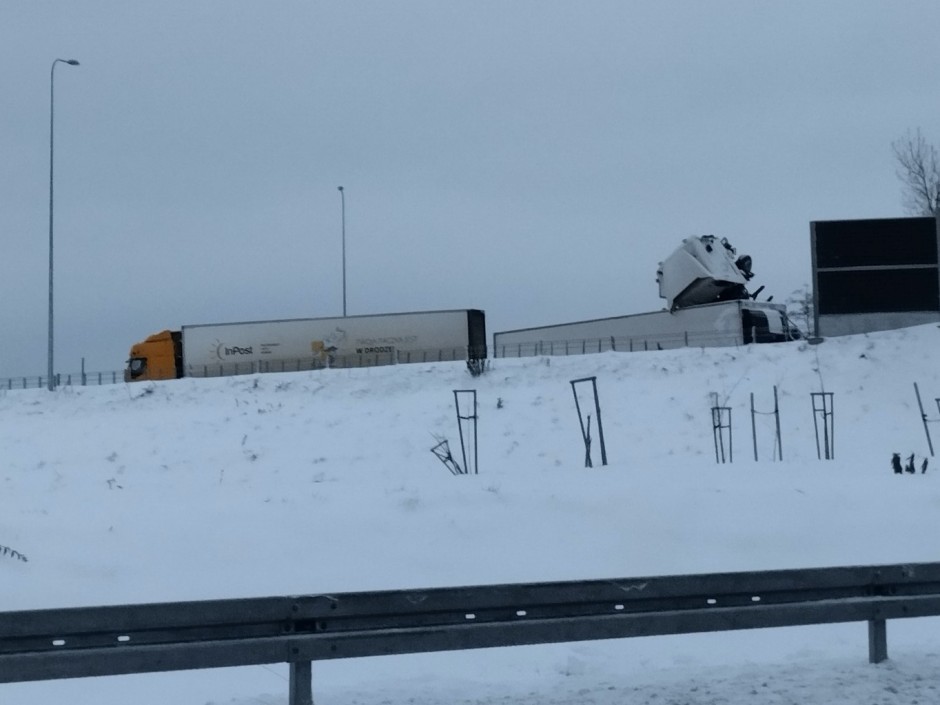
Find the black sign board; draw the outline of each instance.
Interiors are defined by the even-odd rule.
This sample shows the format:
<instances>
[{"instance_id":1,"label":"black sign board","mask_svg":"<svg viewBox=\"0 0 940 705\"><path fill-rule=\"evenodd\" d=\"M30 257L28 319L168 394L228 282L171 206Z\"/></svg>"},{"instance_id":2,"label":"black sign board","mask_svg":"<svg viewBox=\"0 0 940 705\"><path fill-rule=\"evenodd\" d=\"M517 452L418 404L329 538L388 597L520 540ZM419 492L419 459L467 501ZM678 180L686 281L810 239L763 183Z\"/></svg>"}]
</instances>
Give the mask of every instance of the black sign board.
<instances>
[{"instance_id":1,"label":"black sign board","mask_svg":"<svg viewBox=\"0 0 940 705\"><path fill-rule=\"evenodd\" d=\"M820 221L811 223L813 267L817 311L819 315L890 312L940 311L940 288L937 219L930 217L864 220Z\"/></svg>"}]
</instances>

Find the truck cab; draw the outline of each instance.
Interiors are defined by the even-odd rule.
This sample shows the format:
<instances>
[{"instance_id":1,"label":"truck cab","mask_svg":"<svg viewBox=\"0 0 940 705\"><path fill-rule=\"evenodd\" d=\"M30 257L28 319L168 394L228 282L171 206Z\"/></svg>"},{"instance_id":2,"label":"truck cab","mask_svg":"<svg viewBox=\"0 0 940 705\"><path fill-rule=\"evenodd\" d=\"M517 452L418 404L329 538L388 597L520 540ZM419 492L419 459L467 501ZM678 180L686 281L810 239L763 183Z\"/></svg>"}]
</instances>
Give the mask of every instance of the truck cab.
<instances>
[{"instance_id":1,"label":"truck cab","mask_svg":"<svg viewBox=\"0 0 940 705\"><path fill-rule=\"evenodd\" d=\"M143 341L132 345L124 374L125 382L136 381L174 379L182 377L182 358L181 331L176 331L165 330L150 336Z\"/></svg>"},{"instance_id":2,"label":"truck cab","mask_svg":"<svg viewBox=\"0 0 940 705\"><path fill-rule=\"evenodd\" d=\"M755 343L773 343L793 341L802 339L802 334L799 330L790 320L784 307L780 305L746 303L742 303L741 312L743 337L742 342L746 344Z\"/></svg>"},{"instance_id":3,"label":"truck cab","mask_svg":"<svg viewBox=\"0 0 940 705\"><path fill-rule=\"evenodd\" d=\"M745 255L738 257L734 247L724 238L719 239L713 235L687 237L668 258L659 264L656 279L659 286L659 296L667 300L667 306L671 312L681 308L723 301L752 298L745 287L753 276L751 256Z\"/></svg>"}]
</instances>

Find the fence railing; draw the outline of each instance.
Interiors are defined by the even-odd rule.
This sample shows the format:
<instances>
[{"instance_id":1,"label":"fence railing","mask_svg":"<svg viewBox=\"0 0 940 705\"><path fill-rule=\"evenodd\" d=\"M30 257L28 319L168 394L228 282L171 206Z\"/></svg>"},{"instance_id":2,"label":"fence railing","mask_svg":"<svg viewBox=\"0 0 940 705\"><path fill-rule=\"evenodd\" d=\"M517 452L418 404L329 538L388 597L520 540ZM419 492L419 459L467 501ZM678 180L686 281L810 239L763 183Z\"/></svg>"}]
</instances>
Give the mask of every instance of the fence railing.
<instances>
[{"instance_id":1,"label":"fence railing","mask_svg":"<svg viewBox=\"0 0 940 705\"><path fill-rule=\"evenodd\" d=\"M863 621L868 623L869 662L878 663L887 658L886 620L940 615L940 562L694 575L369 592L41 610L0 613L0 683L280 663L290 663L290 705L312 705L311 662L319 660L675 634Z\"/></svg>"},{"instance_id":2,"label":"fence railing","mask_svg":"<svg viewBox=\"0 0 940 705\"><path fill-rule=\"evenodd\" d=\"M486 349L473 350L466 347L454 347L414 350L399 350L395 349L385 352L371 352L340 355L326 354L291 360L267 360L247 362L223 362L201 365L192 365L187 368L187 377L213 377L272 372L293 372L326 369L337 369L382 366L401 364L458 361L486 357Z\"/></svg>"},{"instance_id":3,"label":"fence railing","mask_svg":"<svg viewBox=\"0 0 940 705\"><path fill-rule=\"evenodd\" d=\"M278 372L292 372L316 370L380 366L399 364L430 362L461 361L486 358L487 348L452 347L439 349L403 350L336 355L311 356L302 359L244 362L229 362L201 365L191 365L187 370L187 377L213 377ZM94 386L124 382L124 371L108 371L104 372L87 372L56 374L56 387L67 386ZM48 376L35 375L0 378L0 390L42 388L47 386Z\"/></svg>"},{"instance_id":4,"label":"fence railing","mask_svg":"<svg viewBox=\"0 0 940 705\"><path fill-rule=\"evenodd\" d=\"M673 349L687 347L730 347L744 345L744 339L741 334L712 332L686 332L682 333L639 336L609 336L555 340L543 340L533 339L525 341L509 342L502 341L499 334L495 335L494 348L494 357L518 357L578 355L611 351L630 352ZM766 342L754 331L751 337L759 342Z\"/></svg>"},{"instance_id":5,"label":"fence railing","mask_svg":"<svg viewBox=\"0 0 940 705\"><path fill-rule=\"evenodd\" d=\"M104 371L100 372L94 372L55 374L56 387L67 386L97 386L116 383L123 381L123 371ZM28 389L33 388L43 388L47 386L48 376L34 375L32 376L23 376L0 378L0 390Z\"/></svg>"}]
</instances>

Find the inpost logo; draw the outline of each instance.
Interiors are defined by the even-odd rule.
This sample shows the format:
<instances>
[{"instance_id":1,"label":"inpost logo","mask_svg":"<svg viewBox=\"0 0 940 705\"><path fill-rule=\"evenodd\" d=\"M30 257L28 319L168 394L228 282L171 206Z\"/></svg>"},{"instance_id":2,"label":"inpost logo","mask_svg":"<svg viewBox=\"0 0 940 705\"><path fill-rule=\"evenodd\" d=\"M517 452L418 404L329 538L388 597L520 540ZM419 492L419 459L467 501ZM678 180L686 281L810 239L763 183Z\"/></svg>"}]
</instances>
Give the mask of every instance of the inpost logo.
<instances>
[{"instance_id":1,"label":"inpost logo","mask_svg":"<svg viewBox=\"0 0 940 705\"><path fill-rule=\"evenodd\" d=\"M239 356L253 355L253 346L240 346L234 345L230 346L217 339L215 342L211 351L218 360L223 361L228 358Z\"/></svg>"}]
</instances>

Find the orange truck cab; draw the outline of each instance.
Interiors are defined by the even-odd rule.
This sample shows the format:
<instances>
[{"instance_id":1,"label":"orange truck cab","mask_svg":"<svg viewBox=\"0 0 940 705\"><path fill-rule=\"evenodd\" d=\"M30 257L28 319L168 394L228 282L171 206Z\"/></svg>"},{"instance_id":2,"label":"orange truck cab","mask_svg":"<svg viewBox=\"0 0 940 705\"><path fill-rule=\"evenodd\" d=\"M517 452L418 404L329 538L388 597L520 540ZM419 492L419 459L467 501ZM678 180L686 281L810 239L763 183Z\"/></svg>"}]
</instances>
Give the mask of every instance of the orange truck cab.
<instances>
[{"instance_id":1,"label":"orange truck cab","mask_svg":"<svg viewBox=\"0 0 940 705\"><path fill-rule=\"evenodd\" d=\"M132 346L124 375L125 381L161 380L179 378L183 376L181 332L165 330L150 336L143 341Z\"/></svg>"}]
</instances>

